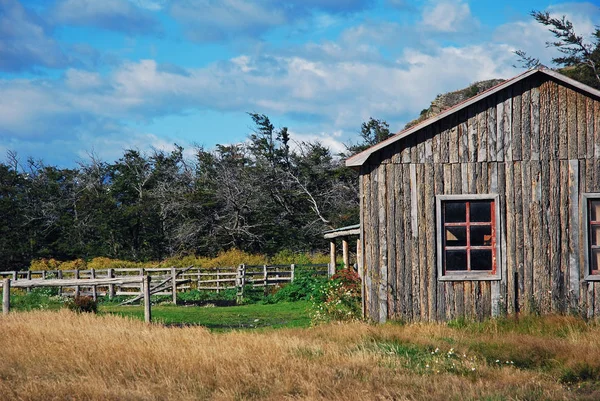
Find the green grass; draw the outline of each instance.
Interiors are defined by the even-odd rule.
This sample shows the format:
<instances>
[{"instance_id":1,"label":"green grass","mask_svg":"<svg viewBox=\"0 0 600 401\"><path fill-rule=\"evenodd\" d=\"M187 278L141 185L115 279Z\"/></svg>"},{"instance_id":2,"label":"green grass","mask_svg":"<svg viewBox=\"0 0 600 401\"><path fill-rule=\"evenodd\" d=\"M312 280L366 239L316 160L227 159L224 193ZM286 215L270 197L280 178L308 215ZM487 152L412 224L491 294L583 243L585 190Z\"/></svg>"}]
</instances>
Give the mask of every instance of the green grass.
<instances>
[{"instance_id":1,"label":"green grass","mask_svg":"<svg viewBox=\"0 0 600 401\"><path fill-rule=\"evenodd\" d=\"M221 331L235 329L253 329L270 327L274 328L289 327L308 327L310 323L309 309L311 303L304 301L297 302L270 304L256 304L226 307L206 307L190 306L152 305L152 319L156 322L168 325L199 325L204 326L214 331ZM143 306L126 306L100 305L99 313L114 314L143 320Z\"/></svg>"}]
</instances>

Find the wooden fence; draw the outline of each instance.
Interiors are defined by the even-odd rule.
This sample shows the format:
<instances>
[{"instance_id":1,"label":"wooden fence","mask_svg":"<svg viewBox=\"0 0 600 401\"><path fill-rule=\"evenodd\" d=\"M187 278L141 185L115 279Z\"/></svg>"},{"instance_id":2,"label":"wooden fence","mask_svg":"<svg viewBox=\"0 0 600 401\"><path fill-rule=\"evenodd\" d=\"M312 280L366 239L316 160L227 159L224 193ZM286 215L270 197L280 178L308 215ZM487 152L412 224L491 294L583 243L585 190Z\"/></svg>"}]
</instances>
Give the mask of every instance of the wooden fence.
<instances>
[{"instance_id":1,"label":"wooden fence","mask_svg":"<svg viewBox=\"0 0 600 401\"><path fill-rule=\"evenodd\" d=\"M203 268L191 266L184 268L122 268L75 270L33 271L14 271L0 272L0 280L4 278L10 278L13 283L13 287L17 287L14 282L19 282L18 287L25 288L29 291L32 287L40 286L40 281L53 280L58 288L60 296L72 296L85 295L95 298L107 295L111 299L115 296L141 296L143 292L142 278L148 275L156 286L151 295L161 295L172 296L173 303L177 302L177 292L195 289L202 291L214 291L218 293L223 290L236 289L239 297L243 296L243 288L248 285L255 287L264 287L266 292L268 287L280 285L294 281L297 271L310 271L314 274L324 276L328 274L329 268L327 264L320 264L300 266L293 265L271 265L251 266L243 265L238 266L211 268ZM27 281L31 282L31 286L25 285Z\"/></svg>"}]
</instances>

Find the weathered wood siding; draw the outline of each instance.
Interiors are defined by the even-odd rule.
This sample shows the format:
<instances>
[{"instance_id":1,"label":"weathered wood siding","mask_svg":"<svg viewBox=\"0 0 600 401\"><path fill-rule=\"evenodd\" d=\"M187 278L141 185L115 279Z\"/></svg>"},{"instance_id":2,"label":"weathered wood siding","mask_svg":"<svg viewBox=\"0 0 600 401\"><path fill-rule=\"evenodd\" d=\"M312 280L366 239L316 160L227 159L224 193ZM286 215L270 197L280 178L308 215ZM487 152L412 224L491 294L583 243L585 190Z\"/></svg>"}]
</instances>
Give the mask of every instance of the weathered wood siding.
<instances>
[{"instance_id":1,"label":"weathered wood siding","mask_svg":"<svg viewBox=\"0 0 600 401\"><path fill-rule=\"evenodd\" d=\"M364 303L366 316L379 321L390 319L418 320L481 319L494 314L535 311L545 313L575 312L590 316L600 316L600 282L584 282L584 252L580 197L582 192L600 192L600 100L545 76L533 75L413 134L373 154L361 170L361 239L363 247ZM501 232L500 281L439 281L437 277L435 194L486 194L499 193L501 218L498 228Z\"/></svg>"}]
</instances>

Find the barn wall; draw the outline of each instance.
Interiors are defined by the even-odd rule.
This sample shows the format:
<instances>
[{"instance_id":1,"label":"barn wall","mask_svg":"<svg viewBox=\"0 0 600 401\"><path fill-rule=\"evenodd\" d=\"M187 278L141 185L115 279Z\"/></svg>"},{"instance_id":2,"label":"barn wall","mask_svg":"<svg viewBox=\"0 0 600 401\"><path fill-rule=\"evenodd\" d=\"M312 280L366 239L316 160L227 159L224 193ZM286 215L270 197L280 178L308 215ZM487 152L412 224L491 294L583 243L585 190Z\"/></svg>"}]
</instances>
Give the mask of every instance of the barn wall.
<instances>
[{"instance_id":1,"label":"barn wall","mask_svg":"<svg viewBox=\"0 0 600 401\"><path fill-rule=\"evenodd\" d=\"M524 312L531 311L564 313L575 312L590 316L600 316L600 283L583 281L585 249L580 219L580 195L584 192L600 192L600 102L550 79L541 80L538 74L518 83L375 153L361 170L361 220L363 248L365 311L374 320L398 319L417 320L481 319L493 314L514 313L517 307ZM483 194L498 193L500 197L502 255L501 260L502 279L498 281L437 281L435 194Z\"/></svg>"}]
</instances>

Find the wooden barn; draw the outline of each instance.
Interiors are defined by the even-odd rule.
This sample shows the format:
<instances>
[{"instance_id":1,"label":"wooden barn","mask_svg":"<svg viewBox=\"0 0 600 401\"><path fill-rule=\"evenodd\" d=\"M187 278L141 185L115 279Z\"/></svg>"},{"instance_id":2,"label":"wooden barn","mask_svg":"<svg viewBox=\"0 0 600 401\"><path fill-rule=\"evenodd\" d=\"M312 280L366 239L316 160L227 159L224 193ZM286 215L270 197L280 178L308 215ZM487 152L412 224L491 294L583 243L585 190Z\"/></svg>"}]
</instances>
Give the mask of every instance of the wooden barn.
<instances>
[{"instance_id":1,"label":"wooden barn","mask_svg":"<svg viewBox=\"0 0 600 401\"><path fill-rule=\"evenodd\" d=\"M551 70L540 68L525 72L348 159L347 165L359 169L361 217L360 244L363 251L359 264L363 278L363 299L365 315L374 320L441 321L460 318L477 319L509 313L575 313L590 317L600 316L600 92Z\"/></svg>"}]
</instances>

